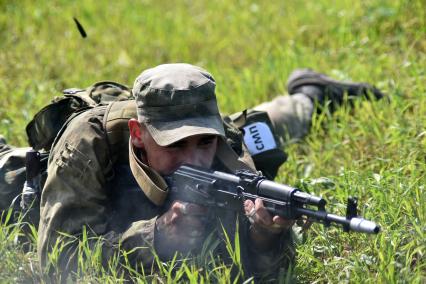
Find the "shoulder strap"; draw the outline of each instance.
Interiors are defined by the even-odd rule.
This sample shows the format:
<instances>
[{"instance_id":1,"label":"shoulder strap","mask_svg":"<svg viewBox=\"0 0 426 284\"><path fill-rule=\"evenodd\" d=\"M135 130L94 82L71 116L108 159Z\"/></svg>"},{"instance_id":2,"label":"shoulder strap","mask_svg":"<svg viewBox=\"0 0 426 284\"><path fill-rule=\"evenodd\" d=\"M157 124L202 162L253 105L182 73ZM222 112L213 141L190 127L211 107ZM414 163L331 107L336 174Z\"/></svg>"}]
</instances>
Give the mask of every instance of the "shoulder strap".
<instances>
[{"instance_id":1,"label":"shoulder strap","mask_svg":"<svg viewBox=\"0 0 426 284\"><path fill-rule=\"evenodd\" d=\"M130 134L128 127L128 120L132 118L137 118L136 108L136 104L134 100L127 100L123 101L119 101L111 102L108 106L105 114L103 123L106 135L106 138L110 148L111 157L111 161L115 164L115 163L126 164L128 163L128 143Z\"/></svg>"},{"instance_id":2,"label":"shoulder strap","mask_svg":"<svg viewBox=\"0 0 426 284\"><path fill-rule=\"evenodd\" d=\"M132 149L129 139L130 133L129 134L128 123L129 119L133 118L137 118L136 108L136 104L134 100L129 100L125 101L119 101L110 103L107 108L103 122L107 141L109 146L110 154L110 161L115 165L123 164L130 165L130 168L137 183L150 201L157 205L163 204L165 199L167 196L167 185L160 175L151 169L136 161L136 156L132 154L129 162L129 153Z\"/></svg>"}]
</instances>

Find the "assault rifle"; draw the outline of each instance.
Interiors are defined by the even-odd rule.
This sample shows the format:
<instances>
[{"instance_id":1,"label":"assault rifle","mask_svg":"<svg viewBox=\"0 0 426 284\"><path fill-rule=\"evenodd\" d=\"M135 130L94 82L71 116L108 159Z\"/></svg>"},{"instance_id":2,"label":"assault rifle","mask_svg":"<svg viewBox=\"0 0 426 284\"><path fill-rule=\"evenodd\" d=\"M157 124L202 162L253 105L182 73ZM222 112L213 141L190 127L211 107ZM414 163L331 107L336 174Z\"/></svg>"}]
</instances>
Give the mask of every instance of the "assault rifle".
<instances>
[{"instance_id":1,"label":"assault rifle","mask_svg":"<svg viewBox=\"0 0 426 284\"><path fill-rule=\"evenodd\" d=\"M242 170L232 174L202 168L193 166L183 165L166 179L169 186L169 200L179 200L197 204L208 207L244 212L243 204L246 199L254 200L258 198L262 199L267 210L273 215L278 215L287 219L297 219L304 216L315 222L319 222L326 226L338 224L342 225L344 231L352 231L373 234L377 234L381 228L375 223L357 216L357 198L349 198L345 216L340 216L328 213L325 209L326 202L323 198L312 195L293 187L268 180L259 173Z\"/></svg>"}]
</instances>

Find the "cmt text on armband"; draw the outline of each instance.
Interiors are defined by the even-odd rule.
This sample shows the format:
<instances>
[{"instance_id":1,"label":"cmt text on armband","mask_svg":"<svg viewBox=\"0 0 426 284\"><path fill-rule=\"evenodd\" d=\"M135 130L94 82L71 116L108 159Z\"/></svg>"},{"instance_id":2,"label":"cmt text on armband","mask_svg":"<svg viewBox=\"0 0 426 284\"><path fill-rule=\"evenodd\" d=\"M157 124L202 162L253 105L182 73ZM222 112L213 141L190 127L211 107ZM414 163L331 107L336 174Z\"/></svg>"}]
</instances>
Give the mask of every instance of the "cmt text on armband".
<instances>
[{"instance_id":1,"label":"cmt text on armband","mask_svg":"<svg viewBox=\"0 0 426 284\"><path fill-rule=\"evenodd\" d=\"M271 130L266 123L260 122L256 122L251 124L244 127L244 141L251 155L255 155L262 152L276 148L277 146Z\"/></svg>"}]
</instances>

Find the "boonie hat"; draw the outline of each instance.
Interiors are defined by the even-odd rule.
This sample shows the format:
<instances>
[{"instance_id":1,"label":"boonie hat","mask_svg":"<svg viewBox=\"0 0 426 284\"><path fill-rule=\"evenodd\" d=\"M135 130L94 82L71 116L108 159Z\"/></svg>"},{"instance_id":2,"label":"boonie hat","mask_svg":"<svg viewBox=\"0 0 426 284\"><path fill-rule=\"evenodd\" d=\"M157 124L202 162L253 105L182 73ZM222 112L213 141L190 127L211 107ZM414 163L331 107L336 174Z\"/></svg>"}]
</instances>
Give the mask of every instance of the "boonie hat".
<instances>
[{"instance_id":1,"label":"boonie hat","mask_svg":"<svg viewBox=\"0 0 426 284\"><path fill-rule=\"evenodd\" d=\"M174 64L165 64L143 71L135 81L132 91L136 101L137 106L138 120L146 125L149 132L157 144L161 146L166 146L190 136L202 134L210 134L214 135L225 136L222 120L218 108L215 93L215 81L211 74L199 67L183 63L178 63Z\"/></svg>"}]
</instances>

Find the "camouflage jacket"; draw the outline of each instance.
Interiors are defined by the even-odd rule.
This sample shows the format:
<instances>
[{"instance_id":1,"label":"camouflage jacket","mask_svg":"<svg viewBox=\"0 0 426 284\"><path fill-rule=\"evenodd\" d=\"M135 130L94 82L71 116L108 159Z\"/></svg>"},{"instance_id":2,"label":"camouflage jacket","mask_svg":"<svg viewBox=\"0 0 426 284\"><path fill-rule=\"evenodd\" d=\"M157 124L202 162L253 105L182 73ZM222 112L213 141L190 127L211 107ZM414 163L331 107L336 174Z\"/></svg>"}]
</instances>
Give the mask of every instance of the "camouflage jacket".
<instances>
[{"instance_id":1,"label":"camouflage jacket","mask_svg":"<svg viewBox=\"0 0 426 284\"><path fill-rule=\"evenodd\" d=\"M109 259L121 250L133 252L129 256L132 265L141 264L146 267L151 267L154 261L152 249L156 240L155 225L156 218L166 210L161 206L157 206L149 200L138 186L126 163L113 162L103 126L103 120L106 107L100 106L84 112L72 120L63 131L52 147L48 167L48 176L41 196L40 221L38 235L38 252L41 265L45 268L49 263L49 254L58 247L58 240L63 240L58 265L66 271L77 269L77 259L78 241L82 239L84 231L91 237L102 237L87 241L90 245L101 244L103 262L106 266ZM265 252L252 250L247 235L248 227L245 216L240 216L240 237L247 270L254 274L270 271L277 272L280 267L285 268L294 257L295 251L291 232L284 233L273 250Z\"/></svg>"}]
</instances>

